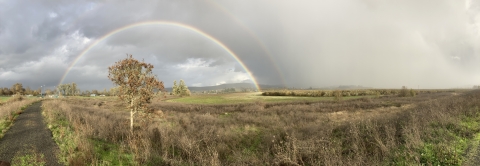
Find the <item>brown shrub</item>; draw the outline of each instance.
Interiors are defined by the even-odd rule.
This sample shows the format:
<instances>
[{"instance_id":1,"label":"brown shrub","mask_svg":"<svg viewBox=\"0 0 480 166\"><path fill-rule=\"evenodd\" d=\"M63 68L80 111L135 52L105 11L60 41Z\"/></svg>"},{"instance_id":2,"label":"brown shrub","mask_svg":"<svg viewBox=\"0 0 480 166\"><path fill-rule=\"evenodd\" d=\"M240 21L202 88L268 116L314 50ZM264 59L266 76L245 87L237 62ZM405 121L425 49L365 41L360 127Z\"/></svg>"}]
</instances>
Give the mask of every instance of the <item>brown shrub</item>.
<instances>
[{"instance_id":1,"label":"brown shrub","mask_svg":"<svg viewBox=\"0 0 480 166\"><path fill-rule=\"evenodd\" d=\"M21 101L25 99L22 95L18 94L14 95L10 98L9 98L7 102L12 102Z\"/></svg>"},{"instance_id":2,"label":"brown shrub","mask_svg":"<svg viewBox=\"0 0 480 166\"><path fill-rule=\"evenodd\" d=\"M418 164L420 155L418 149L432 135L427 134L434 132L428 126L433 123L441 125L456 124L455 117L462 115L473 114L472 110L464 110L463 106L478 104L480 98L479 91L466 94L454 96L444 93L421 94L415 98L384 97L376 98L363 98L356 100L349 100L339 103L330 101L314 102L267 103L262 102L226 105L206 105L159 102L151 105L152 110L162 110L163 118L159 114L150 118L145 118L137 127L133 135L128 131L128 112L116 110L115 103L109 102L110 107L98 107L91 103L99 101L77 100L65 100L60 103L52 103L50 107L62 110L77 132L88 138L105 140L121 145L125 151L133 152L139 165L303 165L385 165L397 156ZM343 113L347 119L343 121L331 121L332 113ZM370 111L391 107L401 111L367 113ZM445 137L446 141L453 138Z\"/></svg>"}]
</instances>

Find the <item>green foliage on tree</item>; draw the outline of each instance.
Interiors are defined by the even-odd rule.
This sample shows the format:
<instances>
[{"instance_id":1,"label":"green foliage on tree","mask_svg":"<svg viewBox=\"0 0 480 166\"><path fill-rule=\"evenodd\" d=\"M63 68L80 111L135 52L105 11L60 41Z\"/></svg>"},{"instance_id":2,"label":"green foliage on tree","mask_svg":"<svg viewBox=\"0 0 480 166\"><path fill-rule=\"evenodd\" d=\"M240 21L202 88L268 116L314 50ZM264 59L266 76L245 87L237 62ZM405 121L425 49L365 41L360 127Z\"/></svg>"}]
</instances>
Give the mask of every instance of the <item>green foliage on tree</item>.
<instances>
[{"instance_id":1,"label":"green foliage on tree","mask_svg":"<svg viewBox=\"0 0 480 166\"><path fill-rule=\"evenodd\" d=\"M188 88L183 80L181 79L179 83L179 85L177 85L176 80L174 80L174 84L172 88L172 93L175 95L186 96L190 96L191 94L190 90Z\"/></svg>"},{"instance_id":2,"label":"green foliage on tree","mask_svg":"<svg viewBox=\"0 0 480 166\"><path fill-rule=\"evenodd\" d=\"M117 87L112 87L111 89L110 87L109 94L109 95L113 96L117 96L118 94L118 92L119 88Z\"/></svg>"},{"instance_id":3,"label":"green foliage on tree","mask_svg":"<svg viewBox=\"0 0 480 166\"><path fill-rule=\"evenodd\" d=\"M401 89L399 94L397 95L400 97L415 97L416 95L415 89L414 91L413 89L407 90L409 89L405 86L402 86L402 89Z\"/></svg>"},{"instance_id":4,"label":"green foliage on tree","mask_svg":"<svg viewBox=\"0 0 480 166\"><path fill-rule=\"evenodd\" d=\"M338 90L336 90L333 92L334 100L334 101L339 102L343 100L343 98L342 91Z\"/></svg>"},{"instance_id":5,"label":"green foliage on tree","mask_svg":"<svg viewBox=\"0 0 480 166\"><path fill-rule=\"evenodd\" d=\"M117 62L112 66L108 67L109 73L108 78L116 85L118 85L118 92L117 96L123 101L127 104L127 108L130 109L130 122L131 131L133 131L134 115L139 111L146 110L147 104L151 102L151 101L155 95L154 91L157 90L159 92L164 91L164 86L163 82L157 80L156 76L152 74L153 65L143 62L141 62L133 58L132 55L128 56L127 54L127 58L123 60Z\"/></svg>"},{"instance_id":6,"label":"green foliage on tree","mask_svg":"<svg viewBox=\"0 0 480 166\"><path fill-rule=\"evenodd\" d=\"M176 80L174 80L172 90L172 94L175 95L179 94L179 91L177 90L179 90Z\"/></svg>"},{"instance_id":7,"label":"green foliage on tree","mask_svg":"<svg viewBox=\"0 0 480 166\"><path fill-rule=\"evenodd\" d=\"M413 97L417 96L416 95L416 94L415 90L411 89L410 89L409 93L410 91L410 96Z\"/></svg>"},{"instance_id":8,"label":"green foliage on tree","mask_svg":"<svg viewBox=\"0 0 480 166\"><path fill-rule=\"evenodd\" d=\"M13 94L18 94L23 95L24 93L24 89L22 84L20 83L15 83L13 86L12 84L11 91Z\"/></svg>"},{"instance_id":9,"label":"green foliage on tree","mask_svg":"<svg viewBox=\"0 0 480 166\"><path fill-rule=\"evenodd\" d=\"M70 94L74 96L78 95L77 94L77 84L73 82L74 83L71 83L70 87L70 91L71 93Z\"/></svg>"},{"instance_id":10,"label":"green foliage on tree","mask_svg":"<svg viewBox=\"0 0 480 166\"><path fill-rule=\"evenodd\" d=\"M189 96L191 95L190 91L183 80L180 80L179 87L178 86L180 96Z\"/></svg>"},{"instance_id":11,"label":"green foliage on tree","mask_svg":"<svg viewBox=\"0 0 480 166\"><path fill-rule=\"evenodd\" d=\"M77 84L73 82L74 83L68 84L62 84L57 87L59 92L63 95L66 96L74 96L78 95L80 91L77 87Z\"/></svg>"}]
</instances>

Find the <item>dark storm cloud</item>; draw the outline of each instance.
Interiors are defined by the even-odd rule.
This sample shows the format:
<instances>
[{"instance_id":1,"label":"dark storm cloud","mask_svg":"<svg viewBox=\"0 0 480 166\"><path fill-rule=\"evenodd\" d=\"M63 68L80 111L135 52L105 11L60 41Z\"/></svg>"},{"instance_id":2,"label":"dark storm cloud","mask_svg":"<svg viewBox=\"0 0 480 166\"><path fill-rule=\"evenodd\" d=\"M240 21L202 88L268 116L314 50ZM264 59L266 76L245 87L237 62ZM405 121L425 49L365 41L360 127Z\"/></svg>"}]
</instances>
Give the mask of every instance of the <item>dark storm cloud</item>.
<instances>
[{"instance_id":1,"label":"dark storm cloud","mask_svg":"<svg viewBox=\"0 0 480 166\"><path fill-rule=\"evenodd\" d=\"M6 61L0 62L0 66L8 68L12 68L26 62L37 60L52 53L55 49L64 44L65 35L68 35L72 33L66 26L70 24L71 19L68 17L75 17L77 13L72 10L73 7L80 8L81 5L74 3L65 3L62 1L57 2L53 1L4 1L0 6L0 20L1 24L0 43L1 41L0 50L2 59L7 59Z\"/></svg>"},{"instance_id":2,"label":"dark storm cloud","mask_svg":"<svg viewBox=\"0 0 480 166\"><path fill-rule=\"evenodd\" d=\"M319 87L335 85L359 85L377 87L397 88L403 85L414 87L446 88L476 84L480 81L476 75L480 70L480 5L478 1L421 1L335 0L298 2L265 0L257 1L193 1L153 1L133 1L0 1L0 69L0 87L10 86L15 82L36 86L58 82L71 63L94 42L106 34L121 27L144 21L172 21L195 27L217 39L235 53L260 83L301 87ZM101 89L111 87L111 83L106 77L106 68L122 58L128 53L155 65L155 73L169 86L173 80L184 79L189 85L204 86L225 83L250 81L241 65L223 49L203 36L184 29L166 26L141 26L122 31L104 40L93 47L76 63L66 77L65 82L77 82L82 89Z\"/></svg>"}]
</instances>

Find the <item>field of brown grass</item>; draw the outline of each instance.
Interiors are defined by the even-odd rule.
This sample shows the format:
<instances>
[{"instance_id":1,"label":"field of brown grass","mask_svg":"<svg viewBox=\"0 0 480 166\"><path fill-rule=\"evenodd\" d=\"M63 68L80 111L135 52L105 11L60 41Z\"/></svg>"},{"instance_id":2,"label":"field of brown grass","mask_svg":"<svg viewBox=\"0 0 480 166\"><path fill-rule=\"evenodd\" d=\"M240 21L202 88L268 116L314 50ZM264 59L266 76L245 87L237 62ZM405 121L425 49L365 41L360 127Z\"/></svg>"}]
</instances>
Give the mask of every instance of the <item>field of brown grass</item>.
<instances>
[{"instance_id":1,"label":"field of brown grass","mask_svg":"<svg viewBox=\"0 0 480 166\"><path fill-rule=\"evenodd\" d=\"M447 164L460 165L466 158L468 148L480 130L480 114L478 114L480 103L480 91L458 92L421 93L415 97L399 97L392 95L382 96L374 98L368 97L337 102L333 101L299 101L272 103L262 102L214 105L188 104L158 101L151 104L148 113L139 115L134 132L129 131L129 113L124 109L124 105L115 100L103 100L99 98L79 99L75 98L44 101L44 114L56 140L63 152L63 162L72 165L83 163L91 164L176 165L413 165L424 164L443 165Z\"/></svg>"},{"instance_id":2,"label":"field of brown grass","mask_svg":"<svg viewBox=\"0 0 480 166\"><path fill-rule=\"evenodd\" d=\"M340 93L342 97L357 96L368 96L389 95L399 95L406 92L411 91L416 94L427 93L427 94L434 93L446 93L444 92L453 93L459 93L464 92L470 89L409 89L405 87L402 89L366 89L344 90L267 90L262 93L263 96L293 96L316 97L331 97L335 96L335 92Z\"/></svg>"}]
</instances>

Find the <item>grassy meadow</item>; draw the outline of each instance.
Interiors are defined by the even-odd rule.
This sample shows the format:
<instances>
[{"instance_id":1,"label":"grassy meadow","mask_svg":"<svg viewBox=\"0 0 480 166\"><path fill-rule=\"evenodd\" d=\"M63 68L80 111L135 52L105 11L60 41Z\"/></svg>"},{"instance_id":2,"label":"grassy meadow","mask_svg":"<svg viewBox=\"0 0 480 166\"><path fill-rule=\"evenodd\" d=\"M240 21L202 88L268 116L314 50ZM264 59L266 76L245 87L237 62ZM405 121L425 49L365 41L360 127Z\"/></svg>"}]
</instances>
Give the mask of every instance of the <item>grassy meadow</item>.
<instances>
[{"instance_id":1,"label":"grassy meadow","mask_svg":"<svg viewBox=\"0 0 480 166\"><path fill-rule=\"evenodd\" d=\"M89 98L69 98L44 101L42 106L45 119L61 151L60 160L67 165L259 165L461 165L469 162L480 140L480 91L465 91L457 93L443 91L435 93L422 93L412 97L400 97L393 95L353 98L335 101L328 98L317 98L309 100L304 98L272 98L254 93L193 96L184 98L172 97L154 101L149 107L147 113L137 114L133 134L129 128L129 113L119 101L101 97Z\"/></svg>"},{"instance_id":2,"label":"grassy meadow","mask_svg":"<svg viewBox=\"0 0 480 166\"><path fill-rule=\"evenodd\" d=\"M267 103L284 102L288 102L303 101L307 102L326 101L333 101L335 97L324 97L320 98L316 97L292 96L263 96L261 92L254 92L250 93L238 93L216 94L210 94L194 95L186 97L179 97L165 100L166 102L170 102L192 104L237 104L246 103L263 102ZM349 97L344 97L344 99L353 99L362 98L359 96L353 96ZM373 97L372 95L367 97Z\"/></svg>"},{"instance_id":3,"label":"grassy meadow","mask_svg":"<svg viewBox=\"0 0 480 166\"><path fill-rule=\"evenodd\" d=\"M12 98L8 96L9 97L5 96L0 96L0 103L8 101L8 99Z\"/></svg>"}]
</instances>

